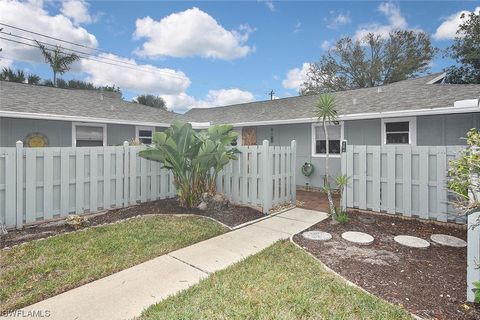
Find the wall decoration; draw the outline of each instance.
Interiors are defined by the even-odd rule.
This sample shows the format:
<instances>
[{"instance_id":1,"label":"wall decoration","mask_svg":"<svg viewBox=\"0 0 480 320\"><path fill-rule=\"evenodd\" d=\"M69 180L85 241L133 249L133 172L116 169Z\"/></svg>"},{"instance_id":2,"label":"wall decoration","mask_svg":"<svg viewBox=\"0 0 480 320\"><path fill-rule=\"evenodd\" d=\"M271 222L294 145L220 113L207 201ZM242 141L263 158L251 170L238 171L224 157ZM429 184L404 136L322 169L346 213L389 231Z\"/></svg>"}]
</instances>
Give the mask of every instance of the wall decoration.
<instances>
[{"instance_id":1,"label":"wall decoration","mask_svg":"<svg viewBox=\"0 0 480 320\"><path fill-rule=\"evenodd\" d=\"M27 135L24 142L25 147L33 147L31 148L40 147L48 147L49 145L49 141L47 137L43 134L38 132L34 132Z\"/></svg>"}]
</instances>

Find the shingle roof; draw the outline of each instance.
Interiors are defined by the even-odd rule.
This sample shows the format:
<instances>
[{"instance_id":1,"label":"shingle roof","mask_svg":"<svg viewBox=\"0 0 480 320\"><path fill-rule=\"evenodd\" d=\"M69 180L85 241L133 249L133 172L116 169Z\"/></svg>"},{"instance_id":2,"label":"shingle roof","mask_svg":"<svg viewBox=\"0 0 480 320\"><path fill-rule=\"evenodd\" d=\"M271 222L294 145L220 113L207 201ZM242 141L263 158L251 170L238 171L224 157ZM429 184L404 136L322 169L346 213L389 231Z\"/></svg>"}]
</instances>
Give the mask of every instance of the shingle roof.
<instances>
[{"instance_id":1,"label":"shingle roof","mask_svg":"<svg viewBox=\"0 0 480 320\"><path fill-rule=\"evenodd\" d=\"M168 124L177 118L183 118L183 115L122 100L116 97L110 92L104 92L93 90L63 89L44 86L32 85L3 81L0 81L0 111L7 111L46 114L68 116L75 116L134 122L164 123Z\"/></svg>"},{"instance_id":2,"label":"shingle roof","mask_svg":"<svg viewBox=\"0 0 480 320\"><path fill-rule=\"evenodd\" d=\"M366 88L344 91L334 93L336 97L338 111L340 115L411 110L444 107L452 107L455 101L467 99L477 99L480 94L480 85L426 84L438 77L439 73L423 77L401 81L380 87ZM185 114L189 121L220 123L233 123L310 118L314 117L313 108L318 99L318 94L309 96L300 96L266 101L254 102L214 108L193 108Z\"/></svg>"}]
</instances>

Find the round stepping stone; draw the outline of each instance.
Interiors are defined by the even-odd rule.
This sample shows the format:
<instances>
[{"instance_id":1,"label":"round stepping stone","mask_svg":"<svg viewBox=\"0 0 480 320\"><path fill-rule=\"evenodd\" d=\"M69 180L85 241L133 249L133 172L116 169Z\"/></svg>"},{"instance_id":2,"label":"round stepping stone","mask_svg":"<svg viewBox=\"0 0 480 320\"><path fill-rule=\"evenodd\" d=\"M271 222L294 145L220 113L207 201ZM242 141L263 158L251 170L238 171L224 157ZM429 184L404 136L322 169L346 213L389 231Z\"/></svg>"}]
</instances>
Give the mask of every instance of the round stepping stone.
<instances>
[{"instance_id":1,"label":"round stepping stone","mask_svg":"<svg viewBox=\"0 0 480 320\"><path fill-rule=\"evenodd\" d=\"M393 238L398 243L405 246L413 248L425 249L429 247L430 243L427 241L423 239L417 237L404 235L400 235Z\"/></svg>"},{"instance_id":2,"label":"round stepping stone","mask_svg":"<svg viewBox=\"0 0 480 320\"><path fill-rule=\"evenodd\" d=\"M307 231L302 233L303 237L310 240L323 241L327 241L331 239L332 237L333 236L329 233L321 231Z\"/></svg>"},{"instance_id":3,"label":"round stepping stone","mask_svg":"<svg viewBox=\"0 0 480 320\"><path fill-rule=\"evenodd\" d=\"M347 240L347 241L362 245L369 245L374 242L374 238L370 235L366 233L361 232L347 231L349 232L345 232L341 235L343 239Z\"/></svg>"},{"instance_id":4,"label":"round stepping stone","mask_svg":"<svg viewBox=\"0 0 480 320\"><path fill-rule=\"evenodd\" d=\"M445 246L455 247L459 248L467 246L467 242L459 238L453 236L442 234L432 234L430 238L432 241L438 244Z\"/></svg>"}]
</instances>

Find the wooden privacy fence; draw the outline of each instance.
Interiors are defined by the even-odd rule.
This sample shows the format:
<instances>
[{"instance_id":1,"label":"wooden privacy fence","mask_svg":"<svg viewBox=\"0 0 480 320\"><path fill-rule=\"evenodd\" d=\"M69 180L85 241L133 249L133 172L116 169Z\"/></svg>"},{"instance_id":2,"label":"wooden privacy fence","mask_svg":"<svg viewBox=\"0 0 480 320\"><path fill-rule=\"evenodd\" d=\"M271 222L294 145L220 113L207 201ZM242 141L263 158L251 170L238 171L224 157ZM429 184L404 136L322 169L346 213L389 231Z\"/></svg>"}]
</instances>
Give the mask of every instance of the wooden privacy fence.
<instances>
[{"instance_id":1,"label":"wooden privacy fence","mask_svg":"<svg viewBox=\"0 0 480 320\"><path fill-rule=\"evenodd\" d=\"M160 168L160 163L140 158L137 153L146 147L130 146L126 143L122 146L94 147L38 148L24 148L20 141L15 148L0 148L0 221L8 227L22 228L23 225L66 216L73 213L78 214L91 213L106 209L124 207L138 203L173 197L176 193L173 184L173 174L167 170ZM295 201L295 141L291 147L269 147L267 142L260 146L240 147L241 153L238 161L232 161L218 179L218 189L235 203L261 206L266 214L273 205L288 201Z\"/></svg>"},{"instance_id":2,"label":"wooden privacy fence","mask_svg":"<svg viewBox=\"0 0 480 320\"><path fill-rule=\"evenodd\" d=\"M342 153L342 173L347 175L350 179L345 191L343 207L357 208L365 210L382 211L393 214L400 214L404 216L415 216L426 219L432 219L440 221L453 221L461 223L465 223L465 218L458 215L449 203L449 193L446 187L446 175L449 161L455 158L464 147L460 146L382 146L348 145L346 153Z\"/></svg>"}]
</instances>

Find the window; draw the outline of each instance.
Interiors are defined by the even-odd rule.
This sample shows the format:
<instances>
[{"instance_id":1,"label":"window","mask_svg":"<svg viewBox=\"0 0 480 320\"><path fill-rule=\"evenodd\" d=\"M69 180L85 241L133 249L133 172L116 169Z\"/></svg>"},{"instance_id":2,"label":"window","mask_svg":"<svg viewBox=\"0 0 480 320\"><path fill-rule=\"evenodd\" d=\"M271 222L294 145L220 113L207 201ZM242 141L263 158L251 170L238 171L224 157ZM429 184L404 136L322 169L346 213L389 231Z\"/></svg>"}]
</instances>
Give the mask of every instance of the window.
<instances>
[{"instance_id":1,"label":"window","mask_svg":"<svg viewBox=\"0 0 480 320\"><path fill-rule=\"evenodd\" d=\"M328 134L329 138L329 153L333 155L340 154L341 152L342 129L342 125L327 125ZM326 140L323 126L314 124L312 134L314 138L313 145L313 155L326 155Z\"/></svg>"},{"instance_id":2,"label":"window","mask_svg":"<svg viewBox=\"0 0 480 320\"><path fill-rule=\"evenodd\" d=\"M77 147L87 147L102 146L106 145L106 126L101 124L100 125L96 124L77 124L73 123L73 145Z\"/></svg>"},{"instance_id":3,"label":"window","mask_svg":"<svg viewBox=\"0 0 480 320\"><path fill-rule=\"evenodd\" d=\"M136 130L136 138L143 144L152 144L152 137L155 130L153 127L138 127L137 125Z\"/></svg>"},{"instance_id":4,"label":"window","mask_svg":"<svg viewBox=\"0 0 480 320\"><path fill-rule=\"evenodd\" d=\"M401 119L383 120L383 144L400 144L398 145L407 144L415 144L415 118L405 118Z\"/></svg>"}]
</instances>

